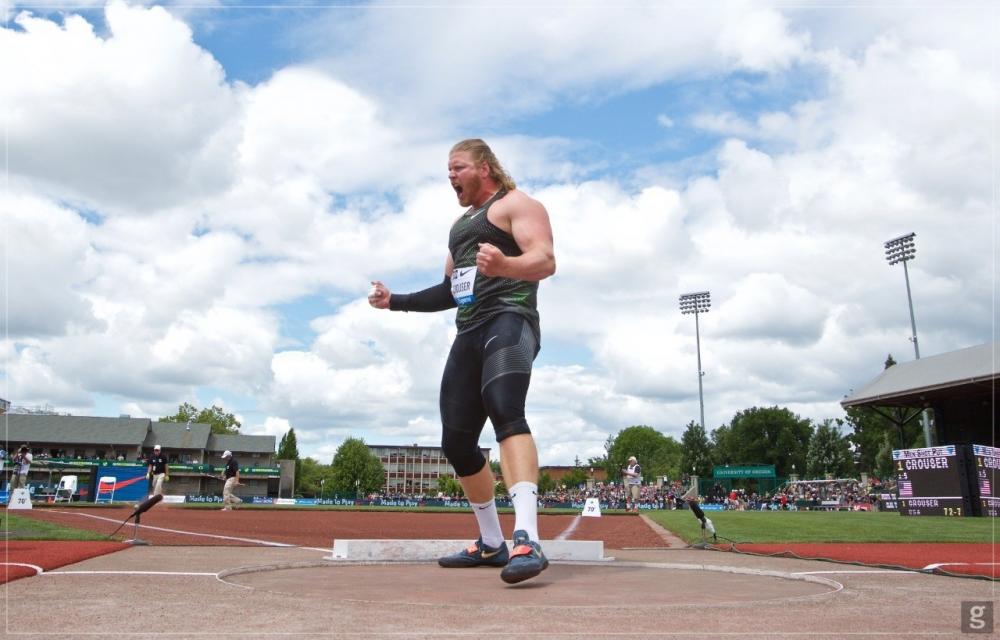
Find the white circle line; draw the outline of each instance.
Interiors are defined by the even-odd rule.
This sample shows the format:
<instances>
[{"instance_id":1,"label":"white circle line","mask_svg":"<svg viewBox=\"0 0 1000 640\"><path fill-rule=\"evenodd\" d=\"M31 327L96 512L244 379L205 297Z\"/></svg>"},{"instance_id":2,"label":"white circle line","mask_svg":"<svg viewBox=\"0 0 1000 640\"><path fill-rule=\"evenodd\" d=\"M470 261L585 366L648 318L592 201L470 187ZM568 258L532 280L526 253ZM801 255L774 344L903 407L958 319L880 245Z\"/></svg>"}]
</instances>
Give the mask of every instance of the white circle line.
<instances>
[{"instance_id":1,"label":"white circle line","mask_svg":"<svg viewBox=\"0 0 1000 640\"><path fill-rule=\"evenodd\" d=\"M69 575L144 575L177 576L191 577L192 576L217 577L219 573L209 572L182 572L160 571L128 570L68 570L64 571L56 571L48 572L44 575L52 576Z\"/></svg>"},{"instance_id":2,"label":"white circle line","mask_svg":"<svg viewBox=\"0 0 1000 640\"><path fill-rule=\"evenodd\" d=\"M41 567L37 565L27 563L9 562L0 562L0 565L7 566L14 566L27 567L32 569L36 571L36 575L41 575L45 573L45 570Z\"/></svg>"}]
</instances>

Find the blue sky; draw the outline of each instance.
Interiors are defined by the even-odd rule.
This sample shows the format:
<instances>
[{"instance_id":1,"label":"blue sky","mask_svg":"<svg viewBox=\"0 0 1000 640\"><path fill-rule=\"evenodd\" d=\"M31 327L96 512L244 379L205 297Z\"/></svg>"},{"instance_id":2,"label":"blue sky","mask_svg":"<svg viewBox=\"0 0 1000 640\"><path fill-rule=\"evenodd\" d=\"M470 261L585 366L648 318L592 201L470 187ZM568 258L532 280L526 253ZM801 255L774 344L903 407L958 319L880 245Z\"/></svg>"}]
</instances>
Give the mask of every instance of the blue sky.
<instances>
[{"instance_id":1,"label":"blue sky","mask_svg":"<svg viewBox=\"0 0 1000 640\"><path fill-rule=\"evenodd\" d=\"M910 275L924 356L994 340L996 127L996 8L944 4L771 3L562 5L537 8L523 3L289 4L76 2L60 6L7 5L0 43L5 53L6 179L2 195L7 281L0 360L0 395L23 407L46 405L80 415L165 416L183 402L218 404L241 417L245 432L280 436L294 426L303 452L326 462L348 435L380 443L438 442L437 385L453 329L453 315L379 314L363 302L369 280L379 278L399 292L425 287L441 277L449 222L460 212L445 178L447 148L464 137L485 137L524 190L547 206L554 227L558 273L541 285L542 345L527 406L544 465L601 455L606 437L632 424L649 424L676 438L698 414L693 320L677 311L678 294L709 289L714 307L700 322L708 430L753 405L781 405L815 421L843 416L838 400L876 375L888 352L901 361L912 357L902 274L882 260L882 241L915 230L918 250ZM480 443L494 446L489 425Z\"/></svg>"}]
</instances>

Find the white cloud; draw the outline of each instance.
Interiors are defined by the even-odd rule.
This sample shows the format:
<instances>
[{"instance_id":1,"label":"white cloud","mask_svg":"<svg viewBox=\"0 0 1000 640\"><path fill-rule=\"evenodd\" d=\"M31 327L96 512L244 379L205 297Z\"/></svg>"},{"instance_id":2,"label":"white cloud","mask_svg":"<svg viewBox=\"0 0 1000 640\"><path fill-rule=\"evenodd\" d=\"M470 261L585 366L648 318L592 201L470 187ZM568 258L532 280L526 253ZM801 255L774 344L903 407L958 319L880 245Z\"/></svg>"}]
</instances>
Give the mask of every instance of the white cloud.
<instances>
[{"instance_id":1,"label":"white cloud","mask_svg":"<svg viewBox=\"0 0 1000 640\"><path fill-rule=\"evenodd\" d=\"M84 202L106 215L120 211L141 212L168 206L198 193L210 193L226 186L231 178L237 91L226 85L221 65L192 42L190 29L160 8L131 7L116 0L106 6L108 38L100 37L83 17L67 14L62 25L23 11L14 19L20 29L0 29L0 43L8 60L20 60L26 63L4 66L6 88L0 104L7 115L8 170L15 178L24 177L53 197Z\"/></svg>"},{"instance_id":2,"label":"white cloud","mask_svg":"<svg viewBox=\"0 0 1000 640\"><path fill-rule=\"evenodd\" d=\"M0 216L4 217L2 247L5 260L4 277L5 312L0 320L3 334L18 338L51 336L98 326L98 321L88 300L80 292L80 286L98 273L89 241L87 225L77 214L43 199L26 194L9 192L0 194Z\"/></svg>"},{"instance_id":3,"label":"white cloud","mask_svg":"<svg viewBox=\"0 0 1000 640\"><path fill-rule=\"evenodd\" d=\"M791 31L785 19L776 10L751 3L736 2L717 7L628 3L614 7L578 7L569 12L560 7L511 8L501 11L486 3L439 8L413 7L335 16L310 26L303 38L310 41L337 76L378 96L397 121L420 124L431 133L443 127L427 127L426 122L446 123L451 115L479 124L546 109L558 100L585 101L611 93L646 87L669 78L735 68L766 72L784 69L804 51L806 36ZM491 37L475 39L475 46L470 46L469 34L479 33L487 23ZM502 112L478 106L502 103Z\"/></svg>"}]
</instances>

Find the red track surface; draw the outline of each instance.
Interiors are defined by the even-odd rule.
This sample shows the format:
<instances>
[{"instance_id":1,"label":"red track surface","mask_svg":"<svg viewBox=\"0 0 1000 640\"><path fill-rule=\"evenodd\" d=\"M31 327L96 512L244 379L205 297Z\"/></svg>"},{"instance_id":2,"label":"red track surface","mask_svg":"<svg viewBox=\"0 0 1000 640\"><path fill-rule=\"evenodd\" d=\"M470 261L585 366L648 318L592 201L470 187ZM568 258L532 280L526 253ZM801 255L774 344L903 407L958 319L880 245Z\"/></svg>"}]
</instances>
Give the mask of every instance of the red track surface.
<instances>
[{"instance_id":1,"label":"red track surface","mask_svg":"<svg viewBox=\"0 0 1000 640\"><path fill-rule=\"evenodd\" d=\"M17 563L35 565L47 570L128 548L128 545L118 542L34 541L7 541L0 545L0 563L4 563L0 572L0 584L17 579L36 575L37 570Z\"/></svg>"},{"instance_id":2,"label":"red track surface","mask_svg":"<svg viewBox=\"0 0 1000 640\"><path fill-rule=\"evenodd\" d=\"M224 512L218 509L176 508L157 506L141 516L140 538L159 545L240 545L257 544L261 541L301 546L331 548L334 538L367 539L474 539L478 533L474 517L470 512L443 513L261 509L240 509ZM666 547L665 541L636 516L610 516L599 518L578 518L572 515L539 515L539 532L542 539L552 539L564 532L577 520L577 526L568 539L603 540L606 548L641 547ZM131 514L131 508L36 508L27 516L54 523L110 534ZM502 514L500 518L504 531L510 533L514 524L513 514ZM122 528L117 537L132 538L133 526L131 522ZM151 527L172 530L161 531Z\"/></svg>"},{"instance_id":3,"label":"red track surface","mask_svg":"<svg viewBox=\"0 0 1000 640\"><path fill-rule=\"evenodd\" d=\"M764 555L777 555L882 566L903 567L911 569L922 570L934 565L944 565L933 569L938 572L985 576L1000 580L1000 558L995 545L987 543L904 543L900 544L884 543L865 544L832 543L828 544L736 544L735 551ZM730 549L721 545L719 549Z\"/></svg>"}]
</instances>

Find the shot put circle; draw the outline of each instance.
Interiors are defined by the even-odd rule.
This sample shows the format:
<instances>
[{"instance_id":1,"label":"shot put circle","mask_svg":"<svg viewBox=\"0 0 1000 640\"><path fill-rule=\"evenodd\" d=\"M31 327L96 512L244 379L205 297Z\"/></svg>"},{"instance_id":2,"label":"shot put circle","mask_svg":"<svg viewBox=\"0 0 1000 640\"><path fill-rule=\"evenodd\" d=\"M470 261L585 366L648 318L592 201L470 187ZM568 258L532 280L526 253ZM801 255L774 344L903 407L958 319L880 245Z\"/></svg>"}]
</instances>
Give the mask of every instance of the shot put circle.
<instances>
[{"instance_id":1,"label":"shot put circle","mask_svg":"<svg viewBox=\"0 0 1000 640\"><path fill-rule=\"evenodd\" d=\"M483 602L496 601L511 605L595 608L705 606L709 607L748 603L826 597L844 588L839 582L819 576L725 566L670 563L620 562L554 562L540 576L516 585L506 585L499 579L499 570L487 568L444 569L427 562L371 562L327 561L243 567L221 573L218 577L223 582L250 589L316 599L415 606L477 606ZM461 592L465 605L455 602L455 592ZM543 604L537 598L542 590L545 596Z\"/></svg>"}]
</instances>

